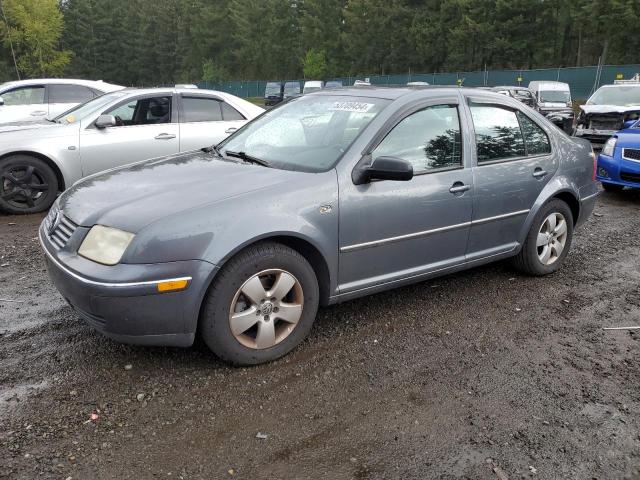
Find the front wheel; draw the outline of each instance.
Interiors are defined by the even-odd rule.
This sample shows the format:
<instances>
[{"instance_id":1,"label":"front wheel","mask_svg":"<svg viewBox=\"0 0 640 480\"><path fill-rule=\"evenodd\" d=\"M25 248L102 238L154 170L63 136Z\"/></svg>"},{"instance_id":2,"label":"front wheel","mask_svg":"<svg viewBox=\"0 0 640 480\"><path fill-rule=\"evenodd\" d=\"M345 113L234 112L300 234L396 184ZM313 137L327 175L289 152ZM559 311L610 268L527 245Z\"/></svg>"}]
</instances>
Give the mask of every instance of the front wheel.
<instances>
[{"instance_id":1,"label":"front wheel","mask_svg":"<svg viewBox=\"0 0 640 480\"><path fill-rule=\"evenodd\" d=\"M319 301L319 289L314 270L302 255L285 245L270 242L256 245L245 250L229 261L215 279L206 299L200 320L200 332L204 341L213 352L224 360L237 365L253 365L274 360L288 353L304 339L310 330L316 315Z\"/></svg>"},{"instance_id":2,"label":"front wheel","mask_svg":"<svg viewBox=\"0 0 640 480\"><path fill-rule=\"evenodd\" d=\"M50 208L56 198L58 190L58 181L55 173L47 163L40 159L27 155L20 154L8 156L0 160L0 210L14 214L27 214L41 212Z\"/></svg>"},{"instance_id":3,"label":"front wheel","mask_svg":"<svg viewBox=\"0 0 640 480\"><path fill-rule=\"evenodd\" d=\"M553 200L541 208L535 218L521 250L514 260L514 265L520 270L526 273L537 276L547 275L556 271L560 268L570 249L573 233L573 215L567 204L561 200Z\"/></svg>"}]
</instances>

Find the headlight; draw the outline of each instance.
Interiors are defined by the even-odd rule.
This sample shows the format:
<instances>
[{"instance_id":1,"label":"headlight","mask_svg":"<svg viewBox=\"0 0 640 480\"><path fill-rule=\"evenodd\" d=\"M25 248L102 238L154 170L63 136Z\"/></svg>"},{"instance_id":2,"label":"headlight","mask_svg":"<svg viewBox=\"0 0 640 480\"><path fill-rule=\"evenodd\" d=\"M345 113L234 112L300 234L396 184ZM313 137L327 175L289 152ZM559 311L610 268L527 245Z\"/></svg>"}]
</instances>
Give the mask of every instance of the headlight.
<instances>
[{"instance_id":1,"label":"headlight","mask_svg":"<svg viewBox=\"0 0 640 480\"><path fill-rule=\"evenodd\" d=\"M117 264L135 235L118 229L99 225L95 225L89 232L83 241L78 251L81 256L96 262L107 265L113 265Z\"/></svg>"},{"instance_id":2,"label":"headlight","mask_svg":"<svg viewBox=\"0 0 640 480\"><path fill-rule=\"evenodd\" d=\"M615 147L616 146L617 138L615 137L610 137L604 145L602 150L602 154L608 156L613 156Z\"/></svg>"}]
</instances>

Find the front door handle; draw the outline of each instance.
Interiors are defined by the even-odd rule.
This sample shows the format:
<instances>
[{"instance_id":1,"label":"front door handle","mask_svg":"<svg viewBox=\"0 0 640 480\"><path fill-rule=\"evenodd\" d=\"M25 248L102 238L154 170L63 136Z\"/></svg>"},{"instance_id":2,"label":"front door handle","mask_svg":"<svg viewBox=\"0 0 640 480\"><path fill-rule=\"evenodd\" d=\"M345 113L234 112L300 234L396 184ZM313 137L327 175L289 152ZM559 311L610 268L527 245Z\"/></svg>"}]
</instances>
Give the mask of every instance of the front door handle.
<instances>
[{"instance_id":1,"label":"front door handle","mask_svg":"<svg viewBox=\"0 0 640 480\"><path fill-rule=\"evenodd\" d=\"M470 189L470 185L466 185L461 182L455 182L451 188L450 187L449 191L454 194L463 193L469 190Z\"/></svg>"},{"instance_id":2,"label":"front door handle","mask_svg":"<svg viewBox=\"0 0 640 480\"><path fill-rule=\"evenodd\" d=\"M160 140L167 140L176 138L176 135L172 134L165 133L161 133L155 137L155 139Z\"/></svg>"},{"instance_id":3,"label":"front door handle","mask_svg":"<svg viewBox=\"0 0 640 480\"><path fill-rule=\"evenodd\" d=\"M29 114L32 116L42 116L47 114L47 112L45 111L34 111Z\"/></svg>"},{"instance_id":4,"label":"front door handle","mask_svg":"<svg viewBox=\"0 0 640 480\"><path fill-rule=\"evenodd\" d=\"M231 127L225 130L225 132L226 134L230 134L236 131L237 129L237 127Z\"/></svg>"},{"instance_id":5,"label":"front door handle","mask_svg":"<svg viewBox=\"0 0 640 480\"><path fill-rule=\"evenodd\" d=\"M532 174L534 178L542 178L546 176L547 174L547 172L539 167L537 167L534 171L534 173Z\"/></svg>"}]
</instances>

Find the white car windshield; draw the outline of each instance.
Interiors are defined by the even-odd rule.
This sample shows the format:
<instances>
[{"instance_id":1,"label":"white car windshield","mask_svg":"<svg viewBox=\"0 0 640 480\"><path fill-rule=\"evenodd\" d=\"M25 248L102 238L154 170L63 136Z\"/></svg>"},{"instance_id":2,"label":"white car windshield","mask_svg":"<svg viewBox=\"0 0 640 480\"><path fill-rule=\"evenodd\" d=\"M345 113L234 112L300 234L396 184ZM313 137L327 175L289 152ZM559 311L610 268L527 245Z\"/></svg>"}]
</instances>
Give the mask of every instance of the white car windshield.
<instances>
[{"instance_id":1,"label":"white car windshield","mask_svg":"<svg viewBox=\"0 0 640 480\"><path fill-rule=\"evenodd\" d=\"M595 92L591 98L587 101L587 105L603 105L626 106L633 106L640 105L640 86L625 86L621 85L611 87L601 88Z\"/></svg>"},{"instance_id":2,"label":"white car windshield","mask_svg":"<svg viewBox=\"0 0 640 480\"><path fill-rule=\"evenodd\" d=\"M117 99L122 97L127 94L122 91L116 91L114 92L108 93L92 99L69 110L51 120L57 123L71 124L81 120L88 115Z\"/></svg>"},{"instance_id":3,"label":"white car windshield","mask_svg":"<svg viewBox=\"0 0 640 480\"><path fill-rule=\"evenodd\" d=\"M347 149L360 133L381 110L391 102L383 99L362 97L328 96L323 95L299 98L267 112L218 145L218 150L227 157L238 156L257 158L275 168L312 172L325 171L333 167Z\"/></svg>"},{"instance_id":4,"label":"white car windshield","mask_svg":"<svg viewBox=\"0 0 640 480\"><path fill-rule=\"evenodd\" d=\"M541 102L558 103L567 103L571 101L569 92L560 90L541 90L539 94Z\"/></svg>"}]
</instances>

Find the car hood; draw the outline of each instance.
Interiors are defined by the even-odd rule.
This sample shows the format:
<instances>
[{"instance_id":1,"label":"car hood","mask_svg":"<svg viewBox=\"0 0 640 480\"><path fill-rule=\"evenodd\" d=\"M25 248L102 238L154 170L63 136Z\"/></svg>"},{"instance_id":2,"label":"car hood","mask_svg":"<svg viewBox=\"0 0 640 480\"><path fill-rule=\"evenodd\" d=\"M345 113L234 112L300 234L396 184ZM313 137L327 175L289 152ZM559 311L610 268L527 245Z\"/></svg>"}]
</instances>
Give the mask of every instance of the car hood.
<instances>
[{"instance_id":1,"label":"car hood","mask_svg":"<svg viewBox=\"0 0 640 480\"><path fill-rule=\"evenodd\" d=\"M0 124L0 133L5 132L11 132L21 130L25 130L37 128L53 128L60 127L60 124L44 120L37 121L30 121L12 122Z\"/></svg>"},{"instance_id":2,"label":"car hood","mask_svg":"<svg viewBox=\"0 0 640 480\"><path fill-rule=\"evenodd\" d=\"M627 106L605 105L581 105L580 108L587 114L594 114L617 113L624 113L629 112L640 111L640 105L634 106Z\"/></svg>"},{"instance_id":3,"label":"car hood","mask_svg":"<svg viewBox=\"0 0 640 480\"><path fill-rule=\"evenodd\" d=\"M640 128L635 128L631 129L624 129L619 131L614 135L618 138L616 145L617 147L632 148L640 149Z\"/></svg>"},{"instance_id":4,"label":"car hood","mask_svg":"<svg viewBox=\"0 0 640 480\"><path fill-rule=\"evenodd\" d=\"M286 183L290 185L305 173L269 168L257 165L227 160L202 151L195 151L145 161L106 171L80 180L62 195L59 201L59 207L65 215L78 225L89 227L98 224L116 227L129 232L136 233L149 224L180 212L207 205L211 205L224 200Z\"/></svg>"}]
</instances>

